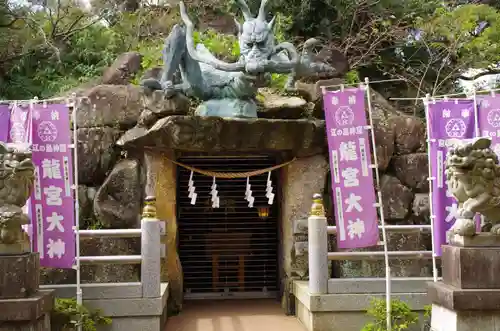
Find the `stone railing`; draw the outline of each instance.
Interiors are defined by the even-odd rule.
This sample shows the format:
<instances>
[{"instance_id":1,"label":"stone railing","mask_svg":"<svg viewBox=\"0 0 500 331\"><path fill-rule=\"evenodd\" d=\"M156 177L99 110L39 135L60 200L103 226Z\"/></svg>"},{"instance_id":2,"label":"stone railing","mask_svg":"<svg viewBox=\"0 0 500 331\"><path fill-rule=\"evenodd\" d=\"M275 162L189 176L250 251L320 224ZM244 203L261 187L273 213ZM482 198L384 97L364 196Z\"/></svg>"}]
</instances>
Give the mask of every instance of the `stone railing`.
<instances>
[{"instance_id":1,"label":"stone railing","mask_svg":"<svg viewBox=\"0 0 500 331\"><path fill-rule=\"evenodd\" d=\"M168 295L168 283L161 283L161 261L165 254L165 250L161 240L165 233L165 222L157 220L154 205L154 199L150 197L151 201L147 201L143 212L140 229L119 229L79 230L80 239L97 238L141 238L141 250L140 255L81 256L78 261L80 265L109 264L122 264L141 265L140 282L114 283L101 283L42 285L41 288L55 290L55 296L62 298L73 298L78 295L78 287L81 288L81 298L87 308L100 310L104 316L112 317L113 322L109 331L115 331L127 329L162 331L166 318L166 311Z\"/></svg>"},{"instance_id":2,"label":"stone railing","mask_svg":"<svg viewBox=\"0 0 500 331\"><path fill-rule=\"evenodd\" d=\"M153 218L146 218L141 221L141 229L116 229L94 230L79 230L80 238L141 238L141 255L121 255L99 256L80 256L80 265L99 264L141 264L141 269L140 285L143 298L148 298L160 296L161 291L160 286L161 282L160 277L161 258L165 255L164 248L161 242L161 237L165 234L164 222ZM42 285L42 287L54 289L68 287L76 287L76 285ZM119 284L124 284L131 285L136 283L114 283L113 285L107 284L101 284L99 285L119 286ZM91 285L98 285L96 284L83 284L82 287L87 288Z\"/></svg>"},{"instance_id":3,"label":"stone railing","mask_svg":"<svg viewBox=\"0 0 500 331\"><path fill-rule=\"evenodd\" d=\"M336 226L327 226L327 219L324 214L312 212L306 223L304 219L302 228L307 227L308 243L309 289L310 293L321 294L338 293L335 288L335 279L330 279L329 274L328 261L345 261L368 260L383 260L385 256L384 251L353 251L329 252L328 247L328 235L335 235L337 232ZM421 251L387 251L388 259L433 259L432 251L423 250ZM431 230L431 225L385 225L386 232L394 232L405 233L417 231ZM426 281L425 277L411 277L414 278L421 278Z\"/></svg>"}]
</instances>

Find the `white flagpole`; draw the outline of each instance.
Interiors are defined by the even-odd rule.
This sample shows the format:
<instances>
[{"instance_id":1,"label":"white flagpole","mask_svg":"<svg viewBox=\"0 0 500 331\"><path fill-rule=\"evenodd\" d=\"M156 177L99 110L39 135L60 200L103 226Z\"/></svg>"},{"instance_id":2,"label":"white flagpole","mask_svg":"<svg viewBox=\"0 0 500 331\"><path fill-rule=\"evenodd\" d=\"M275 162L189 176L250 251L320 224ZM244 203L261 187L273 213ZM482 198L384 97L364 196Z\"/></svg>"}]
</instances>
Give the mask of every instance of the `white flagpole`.
<instances>
[{"instance_id":1,"label":"white flagpole","mask_svg":"<svg viewBox=\"0 0 500 331\"><path fill-rule=\"evenodd\" d=\"M378 200L377 203L379 209L382 232L384 253L385 267L386 289L386 315L387 331L391 331L392 327L391 310L392 306L391 293L391 273L388 252L388 240L385 225L385 221L380 182L380 176L378 166L378 162L373 121L371 99L369 82L369 78L365 77L365 84L368 109L371 138L373 149L374 168L376 180L376 184Z\"/></svg>"},{"instance_id":2,"label":"white flagpole","mask_svg":"<svg viewBox=\"0 0 500 331\"><path fill-rule=\"evenodd\" d=\"M479 124L479 110L477 102L477 93L476 86L472 83L473 99L474 112L475 126L475 136L476 138L481 136ZM482 215L480 215L480 229L485 223L485 217Z\"/></svg>"},{"instance_id":3,"label":"white flagpole","mask_svg":"<svg viewBox=\"0 0 500 331\"><path fill-rule=\"evenodd\" d=\"M424 104L426 120L427 136L427 143L428 165L428 170L429 192L429 204L431 227L432 253L433 275L433 279L436 283L438 279L436 258L435 239L434 227L435 217L433 209L433 204L432 200L433 196L433 182L436 178L432 177L431 155L430 151L431 149L430 126L429 110L430 94L427 94L424 100Z\"/></svg>"},{"instance_id":4,"label":"white flagpole","mask_svg":"<svg viewBox=\"0 0 500 331\"><path fill-rule=\"evenodd\" d=\"M76 247L76 267L75 265L76 273L76 297L78 306L83 304L83 295L81 285L81 275L80 252L80 234L79 229L80 225L79 216L78 185L79 185L78 176L78 145L77 122L77 105L76 96L77 95L73 94L71 103L73 107L72 113L73 131L73 149L74 153L73 158L74 167L73 165L74 179L74 195L75 217L75 227L74 227ZM82 331L82 326L80 322L77 327L77 331Z\"/></svg>"}]
</instances>

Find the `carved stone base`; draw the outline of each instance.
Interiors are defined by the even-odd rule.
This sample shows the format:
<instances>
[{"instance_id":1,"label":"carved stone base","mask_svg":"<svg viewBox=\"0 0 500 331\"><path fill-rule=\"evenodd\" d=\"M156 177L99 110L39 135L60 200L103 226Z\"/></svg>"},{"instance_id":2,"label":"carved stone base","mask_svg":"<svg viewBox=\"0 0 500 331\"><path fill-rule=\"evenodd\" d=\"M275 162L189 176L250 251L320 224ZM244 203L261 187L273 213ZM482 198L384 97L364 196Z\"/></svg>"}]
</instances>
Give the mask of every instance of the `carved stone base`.
<instances>
[{"instance_id":1,"label":"carved stone base","mask_svg":"<svg viewBox=\"0 0 500 331\"><path fill-rule=\"evenodd\" d=\"M458 247L444 244L442 253L443 283L451 285L459 289L500 289L500 247L483 247L479 248L465 247Z\"/></svg>"},{"instance_id":2,"label":"carved stone base","mask_svg":"<svg viewBox=\"0 0 500 331\"><path fill-rule=\"evenodd\" d=\"M482 289L460 289L442 282L432 282L428 284L428 297L431 302L451 310L459 311L498 310L500 313L500 289L490 289L486 290Z\"/></svg>"},{"instance_id":3,"label":"carved stone base","mask_svg":"<svg viewBox=\"0 0 500 331\"><path fill-rule=\"evenodd\" d=\"M466 237L458 235L450 235L450 244L454 246L465 247L500 247L500 236L489 233L484 232L482 233L478 233L474 236Z\"/></svg>"},{"instance_id":4,"label":"carved stone base","mask_svg":"<svg viewBox=\"0 0 500 331\"><path fill-rule=\"evenodd\" d=\"M39 260L38 253L27 253L29 254L0 256L0 271L2 274L0 278L0 299L6 299L25 298L37 292L39 285ZM0 321L1 319L2 308L0 309Z\"/></svg>"},{"instance_id":5,"label":"carved stone base","mask_svg":"<svg viewBox=\"0 0 500 331\"><path fill-rule=\"evenodd\" d=\"M42 290L44 291L39 291L29 298L17 299L0 299L0 331L50 331L50 311L52 310L54 298L52 290Z\"/></svg>"},{"instance_id":6,"label":"carved stone base","mask_svg":"<svg viewBox=\"0 0 500 331\"><path fill-rule=\"evenodd\" d=\"M432 312L431 331L496 331L500 330L498 326L500 323L500 311L488 311L484 312L476 311L457 311L451 310L436 304L432 304Z\"/></svg>"}]
</instances>

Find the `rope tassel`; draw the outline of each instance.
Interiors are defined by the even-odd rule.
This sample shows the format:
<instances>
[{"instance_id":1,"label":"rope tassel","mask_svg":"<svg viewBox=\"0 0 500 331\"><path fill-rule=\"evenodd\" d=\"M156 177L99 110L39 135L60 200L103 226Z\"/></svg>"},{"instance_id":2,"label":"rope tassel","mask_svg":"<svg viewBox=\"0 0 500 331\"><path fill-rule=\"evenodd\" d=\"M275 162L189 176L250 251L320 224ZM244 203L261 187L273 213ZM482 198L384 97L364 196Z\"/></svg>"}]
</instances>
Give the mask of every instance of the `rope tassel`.
<instances>
[{"instance_id":1,"label":"rope tassel","mask_svg":"<svg viewBox=\"0 0 500 331\"><path fill-rule=\"evenodd\" d=\"M252 209L255 199L252 195L252 193L250 181L249 178L251 177L247 177L247 181L245 195L245 200L248 201L248 207Z\"/></svg>"},{"instance_id":2,"label":"rope tassel","mask_svg":"<svg viewBox=\"0 0 500 331\"><path fill-rule=\"evenodd\" d=\"M191 171L188 184L188 197L191 198L191 205L195 205L196 203L197 198L197 194L195 191L196 188L195 188L193 179L194 173L195 172Z\"/></svg>"},{"instance_id":3,"label":"rope tassel","mask_svg":"<svg viewBox=\"0 0 500 331\"><path fill-rule=\"evenodd\" d=\"M220 206L220 198L218 197L218 193L216 181L216 177L213 177L213 183L211 187L211 194L212 208L219 208Z\"/></svg>"},{"instance_id":4,"label":"rope tassel","mask_svg":"<svg viewBox=\"0 0 500 331\"><path fill-rule=\"evenodd\" d=\"M268 204L271 205L272 205L274 200L275 194L273 193L273 189L271 177L271 171L269 171L268 174L267 182L266 187L266 196L268 199Z\"/></svg>"}]
</instances>

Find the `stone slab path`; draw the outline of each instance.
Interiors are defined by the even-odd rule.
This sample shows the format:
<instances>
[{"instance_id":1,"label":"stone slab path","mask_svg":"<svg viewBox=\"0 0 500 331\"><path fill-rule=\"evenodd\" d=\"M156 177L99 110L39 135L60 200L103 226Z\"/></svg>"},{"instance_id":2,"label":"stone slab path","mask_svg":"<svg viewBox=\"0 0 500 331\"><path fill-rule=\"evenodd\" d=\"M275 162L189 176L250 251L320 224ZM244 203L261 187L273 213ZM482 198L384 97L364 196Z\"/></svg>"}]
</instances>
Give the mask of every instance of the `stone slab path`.
<instances>
[{"instance_id":1,"label":"stone slab path","mask_svg":"<svg viewBox=\"0 0 500 331\"><path fill-rule=\"evenodd\" d=\"M214 301L196 301L186 302L181 313L177 316L169 318L165 331L269 331L273 330L300 331L306 331L305 327L293 316L286 316L280 306L280 303L274 300L216 300Z\"/></svg>"}]
</instances>

